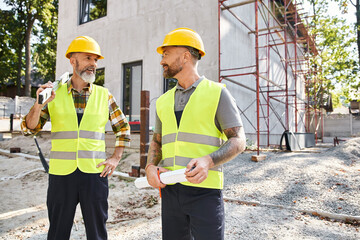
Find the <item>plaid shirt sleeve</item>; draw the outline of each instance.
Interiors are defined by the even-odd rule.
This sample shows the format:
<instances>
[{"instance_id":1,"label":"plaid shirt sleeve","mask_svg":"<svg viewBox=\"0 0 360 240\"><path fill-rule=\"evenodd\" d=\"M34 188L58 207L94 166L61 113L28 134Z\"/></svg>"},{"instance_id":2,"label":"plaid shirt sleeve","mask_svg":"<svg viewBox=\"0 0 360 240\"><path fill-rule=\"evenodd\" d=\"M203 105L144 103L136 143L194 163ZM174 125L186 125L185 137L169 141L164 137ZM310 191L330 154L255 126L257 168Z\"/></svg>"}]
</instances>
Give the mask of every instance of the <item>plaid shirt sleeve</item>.
<instances>
[{"instance_id":1,"label":"plaid shirt sleeve","mask_svg":"<svg viewBox=\"0 0 360 240\"><path fill-rule=\"evenodd\" d=\"M32 136L36 135L39 131L41 131L44 125L45 125L49 118L49 114L48 110L47 105L41 110L39 121L35 129L29 129L26 124L26 119L27 115L25 116L24 117L21 122L21 130L24 136Z\"/></svg>"},{"instance_id":2,"label":"plaid shirt sleeve","mask_svg":"<svg viewBox=\"0 0 360 240\"><path fill-rule=\"evenodd\" d=\"M115 99L111 93L109 91L109 112L110 114L109 119L111 123L113 131L116 137L115 147L129 147L130 145L130 126L125 116L117 104Z\"/></svg>"}]
</instances>

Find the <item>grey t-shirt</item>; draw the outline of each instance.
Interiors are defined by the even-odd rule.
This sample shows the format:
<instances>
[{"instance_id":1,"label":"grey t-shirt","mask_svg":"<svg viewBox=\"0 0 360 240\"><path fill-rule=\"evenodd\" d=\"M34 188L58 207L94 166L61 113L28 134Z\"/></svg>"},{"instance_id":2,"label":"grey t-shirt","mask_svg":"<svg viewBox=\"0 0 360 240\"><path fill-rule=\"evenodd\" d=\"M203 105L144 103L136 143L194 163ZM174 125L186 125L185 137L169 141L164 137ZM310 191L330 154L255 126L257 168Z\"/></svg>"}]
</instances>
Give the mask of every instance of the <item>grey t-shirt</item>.
<instances>
[{"instance_id":1,"label":"grey t-shirt","mask_svg":"<svg viewBox=\"0 0 360 240\"><path fill-rule=\"evenodd\" d=\"M223 88L220 97L219 102L214 121L219 131L230 128L235 127L242 126L242 121L235 100L232 96L230 92L225 88ZM180 111L184 110L185 106L187 103L191 95L195 90L198 85L204 78L204 76L202 76L187 89L182 88L179 84L176 85L175 98L175 102L174 111ZM155 128L154 132L161 134L162 130L162 124L157 114L156 115L156 119Z\"/></svg>"}]
</instances>

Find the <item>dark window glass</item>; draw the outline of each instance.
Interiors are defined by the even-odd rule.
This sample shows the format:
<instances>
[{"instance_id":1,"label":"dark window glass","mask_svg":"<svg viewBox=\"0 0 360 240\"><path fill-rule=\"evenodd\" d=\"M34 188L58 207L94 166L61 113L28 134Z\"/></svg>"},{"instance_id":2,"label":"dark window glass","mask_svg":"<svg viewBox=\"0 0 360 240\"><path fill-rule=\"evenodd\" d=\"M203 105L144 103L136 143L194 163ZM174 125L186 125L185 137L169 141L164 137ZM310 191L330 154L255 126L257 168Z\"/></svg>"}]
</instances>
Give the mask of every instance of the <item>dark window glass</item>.
<instances>
[{"instance_id":1,"label":"dark window glass","mask_svg":"<svg viewBox=\"0 0 360 240\"><path fill-rule=\"evenodd\" d=\"M174 78L170 78L168 79L164 79L164 93L176 86L177 81L178 80Z\"/></svg>"},{"instance_id":2,"label":"dark window glass","mask_svg":"<svg viewBox=\"0 0 360 240\"><path fill-rule=\"evenodd\" d=\"M99 68L101 69L97 69L96 72L95 84L100 86L104 86L105 78L105 68Z\"/></svg>"},{"instance_id":3,"label":"dark window glass","mask_svg":"<svg viewBox=\"0 0 360 240\"><path fill-rule=\"evenodd\" d=\"M129 121L140 121L140 103L142 84L142 61L132 63L124 64L123 91L123 111L125 115Z\"/></svg>"},{"instance_id":4,"label":"dark window glass","mask_svg":"<svg viewBox=\"0 0 360 240\"><path fill-rule=\"evenodd\" d=\"M107 15L107 0L80 0L80 24L82 24L99 18L103 17Z\"/></svg>"}]
</instances>

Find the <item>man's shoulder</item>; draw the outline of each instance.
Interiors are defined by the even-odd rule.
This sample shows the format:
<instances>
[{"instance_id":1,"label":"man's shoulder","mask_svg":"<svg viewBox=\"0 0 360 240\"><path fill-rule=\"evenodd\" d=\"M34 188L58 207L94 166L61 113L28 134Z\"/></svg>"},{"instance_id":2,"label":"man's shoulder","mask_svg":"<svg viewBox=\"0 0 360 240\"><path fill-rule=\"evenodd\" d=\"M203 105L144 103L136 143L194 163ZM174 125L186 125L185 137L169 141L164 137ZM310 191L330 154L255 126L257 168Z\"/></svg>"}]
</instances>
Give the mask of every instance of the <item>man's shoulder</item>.
<instances>
[{"instance_id":1,"label":"man's shoulder","mask_svg":"<svg viewBox=\"0 0 360 240\"><path fill-rule=\"evenodd\" d=\"M210 80L206 78L205 77L199 85L201 84L202 86L206 86L208 88L218 89L222 89L226 87L224 84Z\"/></svg>"},{"instance_id":2,"label":"man's shoulder","mask_svg":"<svg viewBox=\"0 0 360 240\"><path fill-rule=\"evenodd\" d=\"M94 88L107 89L106 87L98 85L93 83L92 86Z\"/></svg>"},{"instance_id":3,"label":"man's shoulder","mask_svg":"<svg viewBox=\"0 0 360 240\"><path fill-rule=\"evenodd\" d=\"M97 90L102 91L109 92L108 88L98 85L94 84L92 84L92 88L95 89L99 89Z\"/></svg>"},{"instance_id":4,"label":"man's shoulder","mask_svg":"<svg viewBox=\"0 0 360 240\"><path fill-rule=\"evenodd\" d=\"M167 91L160 96L157 100L157 101L161 101L163 99L167 98L167 97L172 95L176 88L177 87L173 87L173 88Z\"/></svg>"}]
</instances>

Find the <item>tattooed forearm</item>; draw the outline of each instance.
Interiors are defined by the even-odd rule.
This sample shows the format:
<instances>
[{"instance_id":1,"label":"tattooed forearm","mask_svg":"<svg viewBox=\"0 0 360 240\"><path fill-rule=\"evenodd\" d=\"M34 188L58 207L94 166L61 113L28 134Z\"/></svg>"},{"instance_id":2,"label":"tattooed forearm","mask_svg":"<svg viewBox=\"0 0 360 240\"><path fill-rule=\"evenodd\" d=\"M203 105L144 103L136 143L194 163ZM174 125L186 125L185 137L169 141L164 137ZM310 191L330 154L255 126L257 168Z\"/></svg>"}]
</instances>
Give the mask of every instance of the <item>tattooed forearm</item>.
<instances>
[{"instance_id":1,"label":"tattooed forearm","mask_svg":"<svg viewBox=\"0 0 360 240\"><path fill-rule=\"evenodd\" d=\"M148 154L147 165L150 164L158 165L162 157L161 140L161 134L155 133L154 133L152 141L150 142Z\"/></svg>"},{"instance_id":2,"label":"tattooed forearm","mask_svg":"<svg viewBox=\"0 0 360 240\"><path fill-rule=\"evenodd\" d=\"M225 163L231 160L239 154L245 150L246 144L245 134L243 128L244 127L235 127L233 128L225 129L224 132L226 135L228 139L218 150L210 154L215 166L217 166Z\"/></svg>"}]
</instances>

